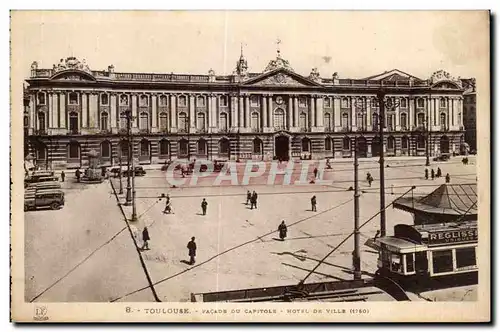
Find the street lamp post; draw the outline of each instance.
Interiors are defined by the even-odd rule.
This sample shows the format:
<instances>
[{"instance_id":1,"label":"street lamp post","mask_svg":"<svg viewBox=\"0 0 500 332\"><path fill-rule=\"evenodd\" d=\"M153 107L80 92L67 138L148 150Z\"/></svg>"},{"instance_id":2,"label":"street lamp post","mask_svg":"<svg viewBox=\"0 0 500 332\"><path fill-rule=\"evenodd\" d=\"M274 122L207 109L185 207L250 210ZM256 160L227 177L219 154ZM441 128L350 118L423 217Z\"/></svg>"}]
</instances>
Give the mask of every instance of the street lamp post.
<instances>
[{"instance_id":1,"label":"street lamp post","mask_svg":"<svg viewBox=\"0 0 500 332\"><path fill-rule=\"evenodd\" d=\"M429 124L428 115L427 115L425 120L425 124L426 138L426 166L430 166L430 135Z\"/></svg>"},{"instance_id":2,"label":"street lamp post","mask_svg":"<svg viewBox=\"0 0 500 332\"><path fill-rule=\"evenodd\" d=\"M122 160L121 145L119 148L119 194L122 195L123 193L122 173Z\"/></svg>"},{"instance_id":3,"label":"street lamp post","mask_svg":"<svg viewBox=\"0 0 500 332\"><path fill-rule=\"evenodd\" d=\"M131 180L130 172L131 160L132 156L131 131L131 115L129 110L126 114L127 120L127 135L128 145L127 152L128 150L127 167L127 174L126 201L124 205L128 206L132 204Z\"/></svg>"},{"instance_id":4,"label":"street lamp post","mask_svg":"<svg viewBox=\"0 0 500 332\"><path fill-rule=\"evenodd\" d=\"M359 238L360 234L359 229L359 217L360 213L359 200L360 195L359 190L358 167L359 166L358 159L358 138L356 134L354 142L354 250L353 255L354 277L355 280L361 280L361 264Z\"/></svg>"}]
</instances>

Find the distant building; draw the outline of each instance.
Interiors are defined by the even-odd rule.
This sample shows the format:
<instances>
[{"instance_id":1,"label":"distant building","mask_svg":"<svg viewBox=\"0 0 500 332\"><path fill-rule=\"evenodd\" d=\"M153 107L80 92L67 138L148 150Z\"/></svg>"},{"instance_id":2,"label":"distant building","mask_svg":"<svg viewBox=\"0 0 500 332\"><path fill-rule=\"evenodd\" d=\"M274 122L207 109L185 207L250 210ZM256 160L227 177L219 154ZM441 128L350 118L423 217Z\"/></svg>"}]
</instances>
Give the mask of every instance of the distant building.
<instances>
[{"instance_id":1,"label":"distant building","mask_svg":"<svg viewBox=\"0 0 500 332\"><path fill-rule=\"evenodd\" d=\"M34 156L36 163L56 167L80 167L88 162L87 153L92 150L98 151L103 165L116 165L120 155L127 156L130 143L127 134L127 112L132 114L133 153L140 163L162 163L166 160L181 158L246 160L289 159L311 159L352 157L355 136L357 136L360 157L378 156L382 149L387 156L422 156L426 154L426 143L428 137L431 154L459 152L464 141L463 116L463 90L462 81L443 71L434 72L429 79L421 79L396 69L362 79L339 78L337 73L323 79L315 67L307 77L296 73L278 50L277 55L261 72L252 73L242 52L233 75L216 75L212 69L205 75L162 73L132 73L116 72L112 65L105 70L91 70L85 62L72 57L63 59L51 68L41 69L36 61L32 63L31 76L27 80L25 120L27 152ZM375 97L382 88L398 107L386 109L384 142L381 148L378 132L380 119L378 102Z\"/></svg>"},{"instance_id":2,"label":"distant building","mask_svg":"<svg viewBox=\"0 0 500 332\"><path fill-rule=\"evenodd\" d=\"M475 79L462 79L463 85L465 89L464 96L464 115L465 137L465 141L469 146L471 150L477 151L476 132L477 115L476 112L476 84Z\"/></svg>"}]
</instances>

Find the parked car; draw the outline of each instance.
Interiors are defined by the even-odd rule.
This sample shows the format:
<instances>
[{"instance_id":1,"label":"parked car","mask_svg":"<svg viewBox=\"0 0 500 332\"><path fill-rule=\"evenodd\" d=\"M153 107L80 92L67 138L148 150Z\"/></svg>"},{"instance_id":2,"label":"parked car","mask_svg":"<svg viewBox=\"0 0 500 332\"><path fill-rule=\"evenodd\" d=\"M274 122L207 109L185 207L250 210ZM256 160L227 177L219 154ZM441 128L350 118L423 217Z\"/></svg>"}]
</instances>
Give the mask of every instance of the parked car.
<instances>
[{"instance_id":1,"label":"parked car","mask_svg":"<svg viewBox=\"0 0 500 332\"><path fill-rule=\"evenodd\" d=\"M142 166L135 166L134 170L135 176L144 176L146 173ZM128 176L128 170L124 170L122 176ZM131 174L132 176L132 173Z\"/></svg>"},{"instance_id":2,"label":"parked car","mask_svg":"<svg viewBox=\"0 0 500 332\"><path fill-rule=\"evenodd\" d=\"M27 177L24 179L25 187L32 183L51 182L56 182L60 179L56 176L50 175L31 175Z\"/></svg>"},{"instance_id":3,"label":"parked car","mask_svg":"<svg viewBox=\"0 0 500 332\"><path fill-rule=\"evenodd\" d=\"M49 207L54 210L60 209L65 204L64 192L59 189L30 189L25 191L24 208L25 211L31 210L35 210L40 207Z\"/></svg>"},{"instance_id":4,"label":"parked car","mask_svg":"<svg viewBox=\"0 0 500 332\"><path fill-rule=\"evenodd\" d=\"M450 154L442 154L438 156L433 158L434 161L448 161L450 158Z\"/></svg>"},{"instance_id":5,"label":"parked car","mask_svg":"<svg viewBox=\"0 0 500 332\"><path fill-rule=\"evenodd\" d=\"M43 182L29 183L27 185L27 189L60 189L61 187L61 183L57 181L45 181L47 182Z\"/></svg>"}]
</instances>

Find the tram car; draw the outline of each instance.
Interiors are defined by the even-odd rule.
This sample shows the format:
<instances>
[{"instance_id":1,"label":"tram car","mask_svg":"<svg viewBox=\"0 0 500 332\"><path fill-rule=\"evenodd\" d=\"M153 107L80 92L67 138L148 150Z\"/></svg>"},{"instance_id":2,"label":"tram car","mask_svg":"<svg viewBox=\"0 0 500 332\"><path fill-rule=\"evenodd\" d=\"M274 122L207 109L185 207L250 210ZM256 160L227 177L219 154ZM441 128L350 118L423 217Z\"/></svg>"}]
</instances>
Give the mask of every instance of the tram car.
<instances>
[{"instance_id":1,"label":"tram car","mask_svg":"<svg viewBox=\"0 0 500 332\"><path fill-rule=\"evenodd\" d=\"M399 224L394 227L394 236L386 236L368 240L366 245L378 251L377 276L389 278L397 283L405 290L415 290L419 291L477 284L478 280L477 252L478 240L478 234L477 221L466 221L453 223L409 225Z\"/></svg>"}]
</instances>

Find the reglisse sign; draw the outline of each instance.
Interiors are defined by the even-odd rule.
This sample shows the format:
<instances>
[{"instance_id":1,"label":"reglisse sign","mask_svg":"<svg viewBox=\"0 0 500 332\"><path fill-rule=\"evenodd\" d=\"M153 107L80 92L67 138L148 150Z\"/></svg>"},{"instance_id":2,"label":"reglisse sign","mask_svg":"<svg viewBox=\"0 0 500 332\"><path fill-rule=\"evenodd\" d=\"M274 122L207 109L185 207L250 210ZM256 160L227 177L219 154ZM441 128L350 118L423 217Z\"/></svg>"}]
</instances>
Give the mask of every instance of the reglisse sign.
<instances>
[{"instance_id":1,"label":"reglisse sign","mask_svg":"<svg viewBox=\"0 0 500 332\"><path fill-rule=\"evenodd\" d=\"M478 242L478 232L477 228L470 228L472 229L458 230L437 231L435 232L429 233L428 242L429 245L436 245L452 243Z\"/></svg>"}]
</instances>

